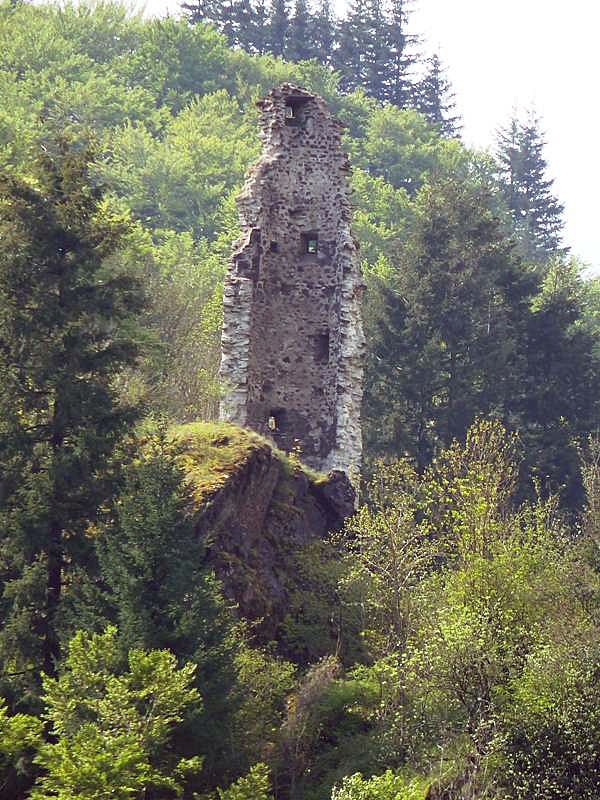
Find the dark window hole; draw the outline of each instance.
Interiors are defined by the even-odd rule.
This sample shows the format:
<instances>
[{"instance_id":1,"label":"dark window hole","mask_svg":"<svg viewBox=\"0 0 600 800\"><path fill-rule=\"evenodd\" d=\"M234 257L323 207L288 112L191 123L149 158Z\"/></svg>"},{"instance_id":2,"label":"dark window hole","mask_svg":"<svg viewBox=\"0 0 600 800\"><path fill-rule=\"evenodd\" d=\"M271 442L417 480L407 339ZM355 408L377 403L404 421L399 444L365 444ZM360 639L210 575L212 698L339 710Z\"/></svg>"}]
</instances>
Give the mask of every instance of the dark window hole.
<instances>
[{"instance_id":1,"label":"dark window hole","mask_svg":"<svg viewBox=\"0 0 600 800\"><path fill-rule=\"evenodd\" d=\"M286 98L285 109L285 121L286 125L301 125L304 120L303 107L308 102L309 98L301 96L290 96Z\"/></svg>"},{"instance_id":2,"label":"dark window hole","mask_svg":"<svg viewBox=\"0 0 600 800\"><path fill-rule=\"evenodd\" d=\"M269 413L267 419L267 426L270 431L274 433L281 433L285 428L285 409L272 409Z\"/></svg>"},{"instance_id":3,"label":"dark window hole","mask_svg":"<svg viewBox=\"0 0 600 800\"><path fill-rule=\"evenodd\" d=\"M329 359L329 331L324 333L318 334L313 337L314 345L314 350L315 360L319 363L328 363Z\"/></svg>"},{"instance_id":4,"label":"dark window hole","mask_svg":"<svg viewBox=\"0 0 600 800\"><path fill-rule=\"evenodd\" d=\"M318 252L318 234L315 232L308 232L303 234L302 235L302 249L304 254L312 255L316 255Z\"/></svg>"}]
</instances>

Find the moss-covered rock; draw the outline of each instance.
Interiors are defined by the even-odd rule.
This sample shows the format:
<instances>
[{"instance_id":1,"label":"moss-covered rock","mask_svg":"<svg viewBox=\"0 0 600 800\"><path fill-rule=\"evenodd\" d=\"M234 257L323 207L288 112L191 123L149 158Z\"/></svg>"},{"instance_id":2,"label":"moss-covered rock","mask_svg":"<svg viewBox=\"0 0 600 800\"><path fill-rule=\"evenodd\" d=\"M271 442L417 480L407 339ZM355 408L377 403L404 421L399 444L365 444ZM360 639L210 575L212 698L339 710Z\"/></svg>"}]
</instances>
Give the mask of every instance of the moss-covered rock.
<instances>
[{"instance_id":1,"label":"moss-covered rock","mask_svg":"<svg viewBox=\"0 0 600 800\"><path fill-rule=\"evenodd\" d=\"M227 595L238 604L241 615L255 623L260 637L274 638L286 612L288 593L293 583L291 552L341 526L354 509L354 492L346 476L341 471L323 475L306 468L295 456L287 456L266 439L252 432L227 423L192 423L175 428L172 435L179 446L180 460L191 490L196 529L208 546L208 556L222 582Z\"/></svg>"}]
</instances>

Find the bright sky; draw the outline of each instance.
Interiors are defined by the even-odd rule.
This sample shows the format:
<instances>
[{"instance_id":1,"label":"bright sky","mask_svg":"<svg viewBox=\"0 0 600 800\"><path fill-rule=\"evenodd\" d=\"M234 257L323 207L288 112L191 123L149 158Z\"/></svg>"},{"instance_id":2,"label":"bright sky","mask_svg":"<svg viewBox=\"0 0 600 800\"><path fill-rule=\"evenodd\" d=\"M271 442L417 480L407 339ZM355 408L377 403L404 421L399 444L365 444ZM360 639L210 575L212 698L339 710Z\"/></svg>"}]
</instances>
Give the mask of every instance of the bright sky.
<instances>
[{"instance_id":1,"label":"bright sky","mask_svg":"<svg viewBox=\"0 0 600 800\"><path fill-rule=\"evenodd\" d=\"M480 148L492 148L497 128L506 123L514 109L523 111L533 107L541 119L547 142L545 154L549 165L549 176L555 179L555 192L566 207L566 243L595 273L600 274L600 222L597 209L600 192L600 124L598 32L600 28L600 4L593 0L415 0L410 29L423 37L423 52L438 50L445 64L456 95L457 107L463 119L463 135L467 144ZM147 13L178 13L179 0L146 0ZM337 0L335 6L344 7L345 0Z\"/></svg>"},{"instance_id":2,"label":"bright sky","mask_svg":"<svg viewBox=\"0 0 600 800\"><path fill-rule=\"evenodd\" d=\"M600 20L600 4L592 0L416 0L410 28L424 37L424 50L438 50L447 67L464 125L463 134L467 144L479 147L491 147L496 129L507 121L513 109L534 108L541 119L547 142L546 157L549 164L549 176L555 179L555 192L566 207L566 242L596 273L600 274L600 221L598 214L600 183L600 149L598 143L600 127L598 31Z\"/></svg>"}]
</instances>

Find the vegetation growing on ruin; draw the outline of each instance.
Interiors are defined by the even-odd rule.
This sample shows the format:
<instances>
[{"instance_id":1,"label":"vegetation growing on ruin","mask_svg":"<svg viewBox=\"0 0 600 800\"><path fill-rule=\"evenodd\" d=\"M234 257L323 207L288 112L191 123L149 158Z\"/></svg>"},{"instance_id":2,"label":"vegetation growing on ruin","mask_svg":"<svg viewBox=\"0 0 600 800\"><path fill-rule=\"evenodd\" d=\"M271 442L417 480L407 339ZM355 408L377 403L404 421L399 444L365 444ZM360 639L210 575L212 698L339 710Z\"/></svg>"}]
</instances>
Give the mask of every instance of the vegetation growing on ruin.
<instances>
[{"instance_id":1,"label":"vegetation growing on ruin","mask_svg":"<svg viewBox=\"0 0 600 800\"><path fill-rule=\"evenodd\" d=\"M266 451L278 460L283 475L291 476L296 471L301 469L314 484L318 485L326 480L326 475L310 468L301 462L301 454L287 454L275 447L269 440L253 431L224 422L198 421L172 427L169 432L169 437L180 451L179 462L193 493L195 504L200 505L218 490L237 472L243 469L253 454L260 450Z\"/></svg>"}]
</instances>

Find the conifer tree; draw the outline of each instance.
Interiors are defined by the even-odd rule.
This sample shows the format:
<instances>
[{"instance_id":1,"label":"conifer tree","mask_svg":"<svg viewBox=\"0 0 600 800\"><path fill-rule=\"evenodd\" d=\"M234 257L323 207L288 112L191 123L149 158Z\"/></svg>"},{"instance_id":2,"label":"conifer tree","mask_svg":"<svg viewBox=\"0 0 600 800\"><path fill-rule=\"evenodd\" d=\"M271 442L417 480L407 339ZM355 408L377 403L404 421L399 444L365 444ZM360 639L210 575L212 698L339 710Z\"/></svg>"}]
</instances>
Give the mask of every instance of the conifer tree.
<instances>
[{"instance_id":1,"label":"conifer tree","mask_svg":"<svg viewBox=\"0 0 600 800\"><path fill-rule=\"evenodd\" d=\"M104 260L114 252L129 223L106 214L101 205L99 193L87 182L89 156L61 145L59 154L45 158L39 168L38 189L5 175L0 180L0 433L0 621L0 660L4 672L14 673L23 693L28 687L35 691L41 670L53 675L60 652L57 622L68 566L80 563L90 548L84 534L109 490L107 459L131 418L131 411L119 406L112 385L118 372L136 357L136 345L131 333L131 314L141 307L137 284L132 278L109 271Z\"/></svg>"},{"instance_id":2,"label":"conifer tree","mask_svg":"<svg viewBox=\"0 0 600 800\"><path fill-rule=\"evenodd\" d=\"M334 49L336 44L336 32L335 28L336 24L331 8L331 4L330 0L321 0L316 13L312 16L311 23L311 37L315 56L322 64L331 65L335 59Z\"/></svg>"},{"instance_id":3,"label":"conifer tree","mask_svg":"<svg viewBox=\"0 0 600 800\"><path fill-rule=\"evenodd\" d=\"M311 40L312 28L312 18L306 0L295 0L294 12L290 22L288 34L288 44L287 57L294 61L299 61L311 58L314 54L314 48Z\"/></svg>"},{"instance_id":4,"label":"conifer tree","mask_svg":"<svg viewBox=\"0 0 600 800\"><path fill-rule=\"evenodd\" d=\"M250 0L198 0L198 3L182 3L181 7L187 12L188 20L193 24L200 22L211 23L225 36L230 46L241 46L249 50L249 41L252 35L252 29L254 14Z\"/></svg>"},{"instance_id":5,"label":"conifer tree","mask_svg":"<svg viewBox=\"0 0 600 800\"><path fill-rule=\"evenodd\" d=\"M548 265L539 293L533 301L525 338L527 349L527 365L520 402L515 403L515 414L520 420L527 462L534 467L543 485L560 495L568 508L581 508L583 497L579 461L574 444L597 429L600 409L600 378L594 353L595 337L583 323L585 313L586 289L577 263L557 257Z\"/></svg>"},{"instance_id":6,"label":"conifer tree","mask_svg":"<svg viewBox=\"0 0 600 800\"><path fill-rule=\"evenodd\" d=\"M535 287L520 269L509 239L502 235L500 224L493 211L493 199L487 187L450 178L441 178L423 186L416 199L416 219L398 256L396 280L381 287L380 314L368 331L370 357L367 363L366 440L378 452L408 454L421 467L426 466L438 447L449 445L454 438L461 438L477 414L504 414L522 381L525 360L522 351L528 304Z\"/></svg>"},{"instance_id":7,"label":"conifer tree","mask_svg":"<svg viewBox=\"0 0 600 800\"><path fill-rule=\"evenodd\" d=\"M445 74L439 55L435 54L426 61L427 67L427 72L416 88L416 108L427 117L430 122L437 125L442 135L450 138L459 136L460 128L459 118L455 113L454 93L452 92L451 85Z\"/></svg>"},{"instance_id":8,"label":"conifer tree","mask_svg":"<svg viewBox=\"0 0 600 800\"><path fill-rule=\"evenodd\" d=\"M287 0L271 0L269 13L268 34L268 48L270 52L277 56L284 57L287 55L289 21L289 8Z\"/></svg>"},{"instance_id":9,"label":"conifer tree","mask_svg":"<svg viewBox=\"0 0 600 800\"><path fill-rule=\"evenodd\" d=\"M230 46L239 45L238 34L239 27L238 20L238 15L240 8L240 4L235 0L220 0L216 8L215 21L219 29L225 36Z\"/></svg>"},{"instance_id":10,"label":"conifer tree","mask_svg":"<svg viewBox=\"0 0 600 800\"><path fill-rule=\"evenodd\" d=\"M265 0L257 0L251 9L252 12L250 17L248 30L245 37L246 43L245 45L246 49L253 53L262 54L267 51L268 43L268 13Z\"/></svg>"},{"instance_id":11,"label":"conifer tree","mask_svg":"<svg viewBox=\"0 0 600 800\"><path fill-rule=\"evenodd\" d=\"M514 117L506 128L499 132L497 153L499 177L503 193L512 214L524 258L540 265L554 255L567 252L561 245L564 207L552 193L553 180L547 178L547 163L543 154L545 143L538 119L532 112L524 122Z\"/></svg>"},{"instance_id":12,"label":"conifer tree","mask_svg":"<svg viewBox=\"0 0 600 800\"><path fill-rule=\"evenodd\" d=\"M365 30L364 43L364 82L363 87L367 93L381 101L385 101L385 79L387 68L388 50L386 36L386 24L381 0L367 0L366 8L369 25Z\"/></svg>"},{"instance_id":13,"label":"conifer tree","mask_svg":"<svg viewBox=\"0 0 600 800\"><path fill-rule=\"evenodd\" d=\"M199 648L206 654L212 644L222 646L232 626L232 618L228 615L211 572L203 567L204 547L195 533L192 520L188 512L192 502L182 471L177 462L177 446L168 440L165 424L161 423L138 440L136 458L125 468L124 487L115 499L109 522L97 540L101 574L111 590L120 634L125 648L170 649L187 658L194 657ZM191 585L195 589L192 597L189 592Z\"/></svg>"},{"instance_id":14,"label":"conifer tree","mask_svg":"<svg viewBox=\"0 0 600 800\"><path fill-rule=\"evenodd\" d=\"M350 91L366 85L366 55L369 48L372 32L369 14L368 0L353 0L346 16L341 22L339 28L339 47L336 52L335 68L341 73L340 85L343 90Z\"/></svg>"},{"instance_id":15,"label":"conifer tree","mask_svg":"<svg viewBox=\"0 0 600 800\"><path fill-rule=\"evenodd\" d=\"M100 196L87 183L88 155L70 152L65 144L57 157L44 159L39 180L43 188L38 190L5 176L0 183L0 370L3 380L0 389L0 475L0 540L2 596L0 640L0 661L9 672L22 673L27 684L26 675L53 674L60 650L57 622L66 570L86 549L84 533L107 494L107 458L131 417L131 412L119 407L112 386L115 375L135 358L136 344L127 330L132 313L141 307L137 284L127 276L110 273L103 260L114 252L127 225L124 221L101 217Z\"/></svg>"},{"instance_id":16,"label":"conifer tree","mask_svg":"<svg viewBox=\"0 0 600 800\"><path fill-rule=\"evenodd\" d=\"M167 436L165 425L161 423L138 440L135 460L126 467L122 491L113 499L109 521L96 538L101 575L111 591L112 603L123 649L169 649L181 659L197 664L196 684L204 699L202 718L182 732L182 741L176 740L182 753L203 752L211 769L217 761L231 759L223 729L231 720L228 715L236 709L232 694L236 679L234 658L243 641L238 624L222 595L214 574L205 564L205 543L200 541L189 512L193 502L177 459L179 449Z\"/></svg>"},{"instance_id":17,"label":"conifer tree","mask_svg":"<svg viewBox=\"0 0 600 800\"><path fill-rule=\"evenodd\" d=\"M209 22L216 25L219 18L220 0L189 0L186 2L182 2L181 7L184 11L189 22L193 24L204 22Z\"/></svg>"},{"instance_id":18,"label":"conifer tree","mask_svg":"<svg viewBox=\"0 0 600 800\"><path fill-rule=\"evenodd\" d=\"M233 23L233 44L241 47L248 51L252 51L251 41L253 36L253 29L255 13L250 0L235 0L232 11Z\"/></svg>"},{"instance_id":19,"label":"conifer tree","mask_svg":"<svg viewBox=\"0 0 600 800\"><path fill-rule=\"evenodd\" d=\"M401 108L405 108L411 106L413 99L413 85L411 80L410 73L417 59L411 49L416 43L415 37L407 33L407 27L409 11L411 0L391 0L385 33L388 55L385 82L385 100Z\"/></svg>"}]
</instances>

